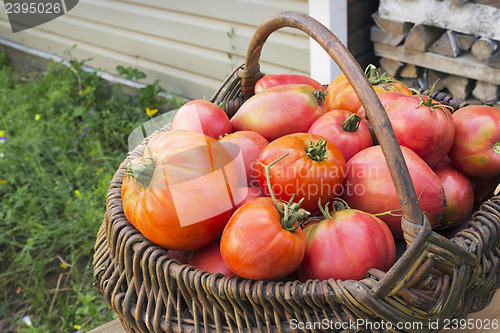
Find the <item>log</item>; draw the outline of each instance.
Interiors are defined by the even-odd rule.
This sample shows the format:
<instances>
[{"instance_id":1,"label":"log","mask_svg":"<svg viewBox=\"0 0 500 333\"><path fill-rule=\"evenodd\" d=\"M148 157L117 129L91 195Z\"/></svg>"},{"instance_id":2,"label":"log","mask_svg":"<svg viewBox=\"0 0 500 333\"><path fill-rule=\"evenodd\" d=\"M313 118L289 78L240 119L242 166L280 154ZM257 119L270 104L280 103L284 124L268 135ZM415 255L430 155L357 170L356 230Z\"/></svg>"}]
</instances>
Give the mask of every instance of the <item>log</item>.
<instances>
[{"instance_id":1,"label":"log","mask_svg":"<svg viewBox=\"0 0 500 333\"><path fill-rule=\"evenodd\" d=\"M434 90L442 91L445 87L444 83L443 85L443 81L448 75L448 74L441 72L433 70L427 69L425 73L426 77L426 82L428 90L429 89L435 84Z\"/></svg>"},{"instance_id":2,"label":"log","mask_svg":"<svg viewBox=\"0 0 500 333\"><path fill-rule=\"evenodd\" d=\"M461 48L458 45L454 32L448 29L439 39L430 46L429 51L435 53L446 56L455 58L455 57L459 56L462 52Z\"/></svg>"},{"instance_id":3,"label":"log","mask_svg":"<svg viewBox=\"0 0 500 333\"><path fill-rule=\"evenodd\" d=\"M454 75L450 75L443 79L442 84L445 86L452 96L459 98L466 99L469 95L472 89L472 80L465 77Z\"/></svg>"},{"instance_id":4,"label":"log","mask_svg":"<svg viewBox=\"0 0 500 333\"><path fill-rule=\"evenodd\" d=\"M405 64L400 73L401 78L415 79L419 77L419 69L413 64Z\"/></svg>"},{"instance_id":5,"label":"log","mask_svg":"<svg viewBox=\"0 0 500 333\"><path fill-rule=\"evenodd\" d=\"M488 58L487 62L489 66L500 69L500 50L498 50L489 58Z\"/></svg>"},{"instance_id":6,"label":"log","mask_svg":"<svg viewBox=\"0 0 500 333\"><path fill-rule=\"evenodd\" d=\"M472 91L472 95L483 103L488 104L493 104L498 100L499 96L499 86L495 84L483 81L477 81L475 86Z\"/></svg>"},{"instance_id":7,"label":"log","mask_svg":"<svg viewBox=\"0 0 500 333\"><path fill-rule=\"evenodd\" d=\"M458 46L464 51L469 51L473 43L476 41L477 37L473 35L462 33L455 32L455 36Z\"/></svg>"},{"instance_id":8,"label":"log","mask_svg":"<svg viewBox=\"0 0 500 333\"><path fill-rule=\"evenodd\" d=\"M403 63L399 61L388 58L381 58L379 62L380 64L381 69L385 72L390 76L394 77L399 76L399 74L404 63Z\"/></svg>"},{"instance_id":9,"label":"log","mask_svg":"<svg viewBox=\"0 0 500 333\"><path fill-rule=\"evenodd\" d=\"M378 12L372 13L372 17L377 26L381 29L385 31L390 32L397 34L406 34L409 32L413 25L413 23L407 22L400 22L383 18L381 17L380 16Z\"/></svg>"},{"instance_id":10,"label":"log","mask_svg":"<svg viewBox=\"0 0 500 333\"><path fill-rule=\"evenodd\" d=\"M406 63L412 63L420 67L426 68L438 71L467 77L472 79L490 82L500 85L500 70L489 66L484 62L479 60L469 53L464 54L456 58L451 58L428 52L425 53L406 49L402 46L397 46L393 47L379 43L374 43L375 55L379 57L386 57Z\"/></svg>"},{"instance_id":11,"label":"log","mask_svg":"<svg viewBox=\"0 0 500 333\"><path fill-rule=\"evenodd\" d=\"M382 30L376 26L372 26L370 35L372 43L373 42L378 42L389 45L394 46L396 46L402 43L406 37L406 34L399 34Z\"/></svg>"},{"instance_id":12,"label":"log","mask_svg":"<svg viewBox=\"0 0 500 333\"><path fill-rule=\"evenodd\" d=\"M413 50L417 51L426 52L431 45L446 31L440 28L424 25L416 25L411 29L406 38L404 45L405 49Z\"/></svg>"},{"instance_id":13,"label":"log","mask_svg":"<svg viewBox=\"0 0 500 333\"><path fill-rule=\"evenodd\" d=\"M471 49L471 53L477 58L481 60L485 61L491 57L495 52L497 50L498 46L497 42L488 38L480 37L472 44Z\"/></svg>"}]
</instances>

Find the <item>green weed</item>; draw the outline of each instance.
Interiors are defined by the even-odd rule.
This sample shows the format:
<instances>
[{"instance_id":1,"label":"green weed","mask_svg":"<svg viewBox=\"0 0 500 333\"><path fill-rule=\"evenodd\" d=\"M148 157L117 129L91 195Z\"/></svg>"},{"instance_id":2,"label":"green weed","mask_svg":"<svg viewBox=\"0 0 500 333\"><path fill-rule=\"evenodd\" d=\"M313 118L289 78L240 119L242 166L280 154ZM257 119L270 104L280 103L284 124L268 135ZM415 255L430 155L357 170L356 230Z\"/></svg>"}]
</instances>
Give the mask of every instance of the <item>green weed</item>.
<instances>
[{"instance_id":1,"label":"green weed","mask_svg":"<svg viewBox=\"0 0 500 333\"><path fill-rule=\"evenodd\" d=\"M136 96L123 95L117 85L111 85L101 80L96 73L82 70L85 62L72 59L69 66L52 61L44 72L27 72L10 67L4 53L0 57L0 332L83 332L96 327L116 317L106 304L104 298L93 286L93 268L91 263L95 238L105 210L105 197L109 182L128 151L127 139L132 130L152 117L145 110L156 109L160 103L169 103L177 109L184 101L180 98L159 101L156 96L161 89L158 82L148 86ZM138 71L123 69L137 81L144 78Z\"/></svg>"}]
</instances>

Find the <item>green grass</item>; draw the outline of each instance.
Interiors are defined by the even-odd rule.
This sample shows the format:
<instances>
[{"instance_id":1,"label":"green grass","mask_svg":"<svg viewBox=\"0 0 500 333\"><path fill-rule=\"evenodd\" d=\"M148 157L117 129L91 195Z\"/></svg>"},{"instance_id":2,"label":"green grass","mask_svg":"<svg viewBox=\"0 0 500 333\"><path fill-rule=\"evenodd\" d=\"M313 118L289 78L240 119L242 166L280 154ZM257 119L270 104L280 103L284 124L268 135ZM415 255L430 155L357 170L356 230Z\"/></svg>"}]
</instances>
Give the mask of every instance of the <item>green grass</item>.
<instances>
[{"instance_id":1,"label":"green grass","mask_svg":"<svg viewBox=\"0 0 500 333\"><path fill-rule=\"evenodd\" d=\"M93 276L92 258L96 235L105 211L105 197L109 181L128 151L127 138L132 130L151 118L145 113L146 108L155 109L163 102L154 97L161 88L157 81L143 89L134 97L125 95L115 86L102 81L95 73L82 71L83 61L72 60L69 67L52 61L44 72L22 71L9 66L6 56L0 53L0 332L86 332L116 317L105 302L103 296L92 286ZM140 80L144 75L136 70L120 67L121 75ZM177 98L169 101L173 108L179 107L184 100Z\"/></svg>"}]
</instances>

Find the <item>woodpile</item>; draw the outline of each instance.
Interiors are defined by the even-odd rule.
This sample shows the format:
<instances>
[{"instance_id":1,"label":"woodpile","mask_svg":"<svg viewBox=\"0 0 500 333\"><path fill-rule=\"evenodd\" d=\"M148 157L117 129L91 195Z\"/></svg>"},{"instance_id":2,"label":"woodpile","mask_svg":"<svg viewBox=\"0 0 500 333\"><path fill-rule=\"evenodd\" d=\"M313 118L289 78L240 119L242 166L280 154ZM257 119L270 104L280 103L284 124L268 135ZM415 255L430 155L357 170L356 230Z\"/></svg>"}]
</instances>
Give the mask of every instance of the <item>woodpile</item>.
<instances>
[{"instance_id":1,"label":"woodpile","mask_svg":"<svg viewBox=\"0 0 500 333\"><path fill-rule=\"evenodd\" d=\"M371 39L374 44L375 55L379 57L379 63L382 70L413 87L429 88L436 82L435 89L446 92L453 96L465 99L472 104L486 104L500 107L500 41L493 38L489 38L473 33L465 33L464 30L458 31L435 26L428 23L403 22L393 19L389 19L376 12L372 15L376 25L371 28ZM462 1L460 5L468 1Z\"/></svg>"}]
</instances>

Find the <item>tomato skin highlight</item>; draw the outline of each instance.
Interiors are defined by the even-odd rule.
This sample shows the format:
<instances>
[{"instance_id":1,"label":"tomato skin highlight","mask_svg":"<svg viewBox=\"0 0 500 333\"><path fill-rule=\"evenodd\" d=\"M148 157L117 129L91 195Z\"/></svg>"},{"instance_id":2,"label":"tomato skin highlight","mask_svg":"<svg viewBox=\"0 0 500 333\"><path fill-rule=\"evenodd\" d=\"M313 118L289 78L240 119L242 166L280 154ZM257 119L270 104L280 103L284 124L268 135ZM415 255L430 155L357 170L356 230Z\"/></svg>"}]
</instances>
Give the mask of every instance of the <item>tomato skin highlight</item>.
<instances>
[{"instance_id":1,"label":"tomato skin highlight","mask_svg":"<svg viewBox=\"0 0 500 333\"><path fill-rule=\"evenodd\" d=\"M384 156L380 146L374 146L365 149L354 156L347 164L347 175L344 185L344 192L342 197L351 208L360 210L375 215L388 225L396 240L403 239L401 224L402 213L398 197ZM428 218L430 223L433 227L440 221L445 205L445 197L444 190L439 179L429 166L415 153L407 147L400 147L409 170L410 176L414 185L421 209Z\"/></svg>"},{"instance_id":2,"label":"tomato skin highlight","mask_svg":"<svg viewBox=\"0 0 500 333\"><path fill-rule=\"evenodd\" d=\"M249 279L257 280L268 279L272 280L286 277L296 270L303 258L305 250L305 240L303 232L300 227L293 232L283 229L280 223L281 216L277 210L272 199L268 197L261 197L253 200L240 207L233 215L225 227L221 237L221 254L224 261L231 270L239 276Z\"/></svg>"},{"instance_id":3,"label":"tomato skin highlight","mask_svg":"<svg viewBox=\"0 0 500 333\"><path fill-rule=\"evenodd\" d=\"M270 171L270 182L276 198L288 202L295 193L294 203L304 199L301 207L311 212L318 209L318 200L321 199L323 203L328 201L337 194L342 193L342 185L345 179L346 167L345 160L340 150L333 144L321 136L307 133L297 133L284 136L271 142L261 153L259 161L264 164L268 164L284 154L290 154L273 166ZM323 140L326 140L325 157L322 161L317 161L307 156L306 149L311 143L317 143ZM258 163L256 173L259 186L265 194L269 194L264 168Z\"/></svg>"},{"instance_id":4,"label":"tomato skin highlight","mask_svg":"<svg viewBox=\"0 0 500 333\"><path fill-rule=\"evenodd\" d=\"M447 205L439 222L438 225L445 228L450 227L454 227L462 223L470 214L473 208L474 202L474 191L470 180L464 174L452 167L448 166L442 166L433 169L433 170L440 180L444 189Z\"/></svg>"},{"instance_id":5,"label":"tomato skin highlight","mask_svg":"<svg viewBox=\"0 0 500 333\"><path fill-rule=\"evenodd\" d=\"M259 79L256 83L254 89L256 95L264 90L275 86L287 84L304 84L308 85L312 87L316 90L327 90L322 84L315 80L307 76L296 74L268 74Z\"/></svg>"},{"instance_id":6,"label":"tomato skin highlight","mask_svg":"<svg viewBox=\"0 0 500 333\"><path fill-rule=\"evenodd\" d=\"M286 84L269 88L253 96L243 103L243 104L231 119L231 123L234 131L240 131L244 130L257 132L270 142L282 136L293 133L300 132L307 132L312 123L327 111L324 103L318 103L318 99L313 94L316 90L309 85L291 84Z\"/></svg>"},{"instance_id":7,"label":"tomato skin highlight","mask_svg":"<svg viewBox=\"0 0 500 333\"><path fill-rule=\"evenodd\" d=\"M229 162L233 159L221 143L207 136L194 132L182 130L174 130L161 133L151 139L146 147L143 159L137 158L134 163L153 160L155 164L149 184L142 184L129 174L125 175L122 187L122 199L125 216L144 236L161 247L177 250L194 250L208 244L220 234L234 210L234 204L231 200L231 191L236 191L238 184L238 170ZM194 210L193 206L203 208ZM224 170L226 178L223 177L222 170Z\"/></svg>"},{"instance_id":8,"label":"tomato skin highlight","mask_svg":"<svg viewBox=\"0 0 500 333\"><path fill-rule=\"evenodd\" d=\"M208 101L199 99L190 101L181 106L175 115L172 121L172 129L179 129L188 130L203 134L218 140L220 135L230 134L232 131L231 123L224 110L217 105Z\"/></svg>"},{"instance_id":9,"label":"tomato skin highlight","mask_svg":"<svg viewBox=\"0 0 500 333\"><path fill-rule=\"evenodd\" d=\"M349 117L353 115L353 113L342 110L331 110L315 121L309 129L307 133L323 136L329 141L335 144L340 150L346 162L358 152L373 145L372 137L366 121L367 120L361 119L359 126L355 131L350 132L345 130L342 126L345 120Z\"/></svg>"},{"instance_id":10,"label":"tomato skin highlight","mask_svg":"<svg viewBox=\"0 0 500 333\"><path fill-rule=\"evenodd\" d=\"M471 177L491 177L500 175L500 110L489 106L479 105L469 105L454 112L453 117L456 129L455 139L449 155L455 167L465 174Z\"/></svg>"},{"instance_id":11,"label":"tomato skin highlight","mask_svg":"<svg viewBox=\"0 0 500 333\"><path fill-rule=\"evenodd\" d=\"M307 225L304 229L307 244L304 258L298 270L299 277L302 282L312 279L326 280L331 278L337 280L362 280L370 268L376 268L386 272L394 264L396 255L395 242L391 232L385 223L373 215L355 209L346 209L334 213L330 219L326 218L320 222Z\"/></svg>"}]
</instances>

